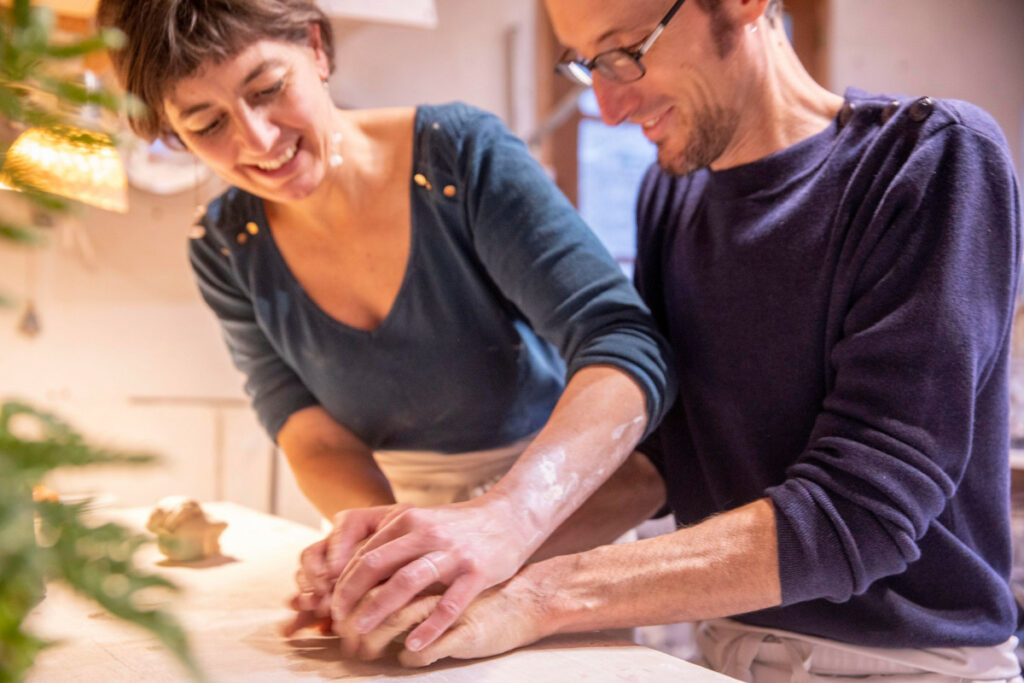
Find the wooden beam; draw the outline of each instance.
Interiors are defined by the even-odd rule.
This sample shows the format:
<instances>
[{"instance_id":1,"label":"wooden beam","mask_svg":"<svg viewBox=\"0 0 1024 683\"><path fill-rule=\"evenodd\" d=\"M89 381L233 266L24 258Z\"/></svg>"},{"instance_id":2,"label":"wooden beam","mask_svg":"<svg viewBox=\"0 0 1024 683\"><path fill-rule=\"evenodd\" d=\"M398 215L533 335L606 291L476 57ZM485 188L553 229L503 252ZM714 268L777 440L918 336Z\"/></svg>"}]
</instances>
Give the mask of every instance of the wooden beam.
<instances>
[{"instance_id":1,"label":"wooden beam","mask_svg":"<svg viewBox=\"0 0 1024 683\"><path fill-rule=\"evenodd\" d=\"M536 60L537 120L544 121L554 110L562 98L572 90L572 85L555 74L554 65L562 51L546 13L543 1L536 0L536 34L537 56ZM556 184L574 205L578 205L578 132L580 116L578 111L543 142L540 160L553 171Z\"/></svg>"},{"instance_id":2,"label":"wooden beam","mask_svg":"<svg viewBox=\"0 0 1024 683\"><path fill-rule=\"evenodd\" d=\"M784 0L785 11L791 16L793 28L793 43L794 49L809 74L820 84L830 88L828 28L829 24L829 8L827 0Z\"/></svg>"}]
</instances>

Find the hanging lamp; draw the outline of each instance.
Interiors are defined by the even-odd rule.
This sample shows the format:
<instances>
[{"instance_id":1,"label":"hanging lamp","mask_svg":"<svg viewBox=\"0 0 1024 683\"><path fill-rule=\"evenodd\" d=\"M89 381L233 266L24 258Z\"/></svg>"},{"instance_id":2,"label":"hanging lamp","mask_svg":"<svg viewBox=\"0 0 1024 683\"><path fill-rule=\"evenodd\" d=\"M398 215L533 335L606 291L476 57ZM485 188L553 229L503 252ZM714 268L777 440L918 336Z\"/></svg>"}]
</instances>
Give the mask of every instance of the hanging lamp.
<instances>
[{"instance_id":1,"label":"hanging lamp","mask_svg":"<svg viewBox=\"0 0 1024 683\"><path fill-rule=\"evenodd\" d=\"M34 127L22 132L8 150L0 176L0 183L10 188L26 186L110 211L125 213L128 209L126 176L121 160L109 135L69 125L62 125L52 128Z\"/></svg>"}]
</instances>

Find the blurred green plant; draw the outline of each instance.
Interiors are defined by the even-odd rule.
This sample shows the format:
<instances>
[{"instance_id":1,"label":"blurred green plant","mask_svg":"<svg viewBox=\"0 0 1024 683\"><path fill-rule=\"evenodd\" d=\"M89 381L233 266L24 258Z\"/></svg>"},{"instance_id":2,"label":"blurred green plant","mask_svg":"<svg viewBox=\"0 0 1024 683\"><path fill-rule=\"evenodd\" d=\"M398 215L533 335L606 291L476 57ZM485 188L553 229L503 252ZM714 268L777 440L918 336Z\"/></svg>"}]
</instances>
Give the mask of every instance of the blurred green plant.
<instances>
[{"instance_id":1,"label":"blurred green plant","mask_svg":"<svg viewBox=\"0 0 1024 683\"><path fill-rule=\"evenodd\" d=\"M135 465L153 462L153 456L127 453L91 447L72 428L56 416L10 400L0 407L0 682L20 681L45 643L23 629L26 616L43 596L44 578L61 580L114 615L149 630L170 650L197 680L203 677L190 652L184 632L171 616L161 610L141 608L136 602L138 591L153 588L176 589L167 579L141 571L133 562L135 551L149 540L113 523L90 527L83 520L90 502L70 503L43 500L33 504L32 490L48 472L61 467L79 467L89 465ZM38 531L33 518L38 517Z\"/></svg>"},{"instance_id":2,"label":"blurred green plant","mask_svg":"<svg viewBox=\"0 0 1024 683\"><path fill-rule=\"evenodd\" d=\"M154 588L175 589L166 579L139 570L134 561L135 550L147 540L118 525L89 526L85 521L90 502L71 504L54 501L33 502L32 490L55 468L95 465L136 465L153 461L152 456L124 453L93 447L60 418L16 401L0 403L0 683L22 681L40 650L49 645L25 629L27 613L43 598L45 579L60 579L119 618L151 631L198 681L204 679L191 653L183 630L167 612L139 606L138 591ZM127 108L124 100L111 92L90 90L58 68L89 53L119 45L121 35L109 31L67 43L53 40L54 16L48 9L33 6L29 0L15 0L10 8L0 7L0 122L8 136L0 136L0 165L5 183L21 192L0 191L0 243L39 245L44 236L40 229L3 213L17 201L28 202L35 212L65 212L72 207L68 201L33 187L19 176L18 170L3 166L11 137L29 127L42 127L89 144L89 134L67 126L70 110L92 105L116 115Z\"/></svg>"}]
</instances>

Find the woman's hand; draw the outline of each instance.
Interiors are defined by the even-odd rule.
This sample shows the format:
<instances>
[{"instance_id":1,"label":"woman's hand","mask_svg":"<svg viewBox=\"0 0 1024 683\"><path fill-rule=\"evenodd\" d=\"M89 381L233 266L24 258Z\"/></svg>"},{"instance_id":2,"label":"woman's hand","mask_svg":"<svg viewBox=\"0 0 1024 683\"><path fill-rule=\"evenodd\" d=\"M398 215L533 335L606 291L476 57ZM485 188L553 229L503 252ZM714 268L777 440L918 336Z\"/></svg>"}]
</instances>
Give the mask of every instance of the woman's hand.
<instances>
[{"instance_id":1,"label":"woman's hand","mask_svg":"<svg viewBox=\"0 0 1024 683\"><path fill-rule=\"evenodd\" d=\"M471 501L431 508L407 508L376 520L375 532L357 552L349 539L358 537L374 526L365 515L338 516L332 538L337 540L337 549L328 549L331 567L348 554L352 555L334 588L331 610L336 632L343 636L368 633L379 627L388 616L405 606L424 590L437 583L447 586L442 596L431 601L429 613L406 639L406 648L415 651L431 643L452 624L480 592L511 577L543 539L528 528L503 499L486 494Z\"/></svg>"},{"instance_id":2,"label":"woman's hand","mask_svg":"<svg viewBox=\"0 0 1024 683\"><path fill-rule=\"evenodd\" d=\"M330 604L335 585L346 563L350 560L356 549L385 521L393 515L408 509L409 505L390 505L371 508L362 508L339 512L335 516L331 532L322 540L312 544L303 550L299 559L300 566L295 575L298 592L289 602L289 606L299 613L283 629L284 635L289 636L300 629L316 624L330 623Z\"/></svg>"},{"instance_id":3,"label":"woman's hand","mask_svg":"<svg viewBox=\"0 0 1024 683\"><path fill-rule=\"evenodd\" d=\"M317 610L302 608L302 593L291 598L287 605L298 613L281 627L281 634L285 637L290 637L300 630L311 627L317 627L321 634L326 635L333 633L333 622L329 616L325 617L318 616Z\"/></svg>"}]
</instances>

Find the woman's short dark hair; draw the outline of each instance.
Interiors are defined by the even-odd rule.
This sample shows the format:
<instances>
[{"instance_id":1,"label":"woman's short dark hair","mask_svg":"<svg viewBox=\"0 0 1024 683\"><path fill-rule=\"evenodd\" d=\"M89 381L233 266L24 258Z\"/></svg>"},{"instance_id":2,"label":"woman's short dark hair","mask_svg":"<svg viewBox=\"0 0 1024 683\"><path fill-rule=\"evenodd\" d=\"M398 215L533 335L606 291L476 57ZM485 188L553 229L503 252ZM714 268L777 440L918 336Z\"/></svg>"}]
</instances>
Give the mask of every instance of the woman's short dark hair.
<instances>
[{"instance_id":1,"label":"woman's short dark hair","mask_svg":"<svg viewBox=\"0 0 1024 683\"><path fill-rule=\"evenodd\" d=\"M312 0L100 0L97 15L99 26L117 28L125 34L126 39L122 47L111 52L111 58L123 88L146 105L146 111L130 118L132 130L149 141L168 131L164 120L163 101L168 91L178 80L194 75L206 62L221 63L235 56L257 41L268 39L307 45L310 26L316 24L332 73L334 68L333 34L329 20Z\"/></svg>"}]
</instances>

